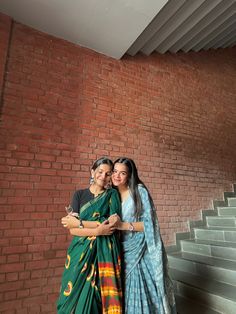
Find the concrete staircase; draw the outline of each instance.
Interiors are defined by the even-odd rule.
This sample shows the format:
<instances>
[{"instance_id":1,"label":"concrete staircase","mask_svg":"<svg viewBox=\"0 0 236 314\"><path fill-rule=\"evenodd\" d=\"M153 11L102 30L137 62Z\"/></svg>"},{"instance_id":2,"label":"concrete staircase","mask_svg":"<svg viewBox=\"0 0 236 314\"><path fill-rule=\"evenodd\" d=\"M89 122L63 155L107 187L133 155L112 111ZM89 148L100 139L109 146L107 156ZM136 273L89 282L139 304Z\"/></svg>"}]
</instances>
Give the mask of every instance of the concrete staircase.
<instances>
[{"instance_id":1,"label":"concrete staircase","mask_svg":"<svg viewBox=\"0 0 236 314\"><path fill-rule=\"evenodd\" d=\"M225 201L214 201L214 210L210 210L202 211L202 221L190 222L190 233L177 234L177 246L167 248L170 269L170 273L174 283L176 296L177 308L179 314L215 314L219 313L230 314L236 314L236 185L234 185L234 192L228 192L224 193Z\"/></svg>"}]
</instances>

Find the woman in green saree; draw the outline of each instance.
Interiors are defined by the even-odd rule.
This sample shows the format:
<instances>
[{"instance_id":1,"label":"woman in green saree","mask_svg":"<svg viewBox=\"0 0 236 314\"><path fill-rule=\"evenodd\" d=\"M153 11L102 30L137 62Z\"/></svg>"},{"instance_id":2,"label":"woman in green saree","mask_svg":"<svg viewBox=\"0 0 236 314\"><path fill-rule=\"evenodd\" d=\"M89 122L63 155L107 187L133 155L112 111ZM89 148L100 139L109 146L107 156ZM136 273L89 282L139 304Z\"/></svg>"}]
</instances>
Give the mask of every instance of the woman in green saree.
<instances>
[{"instance_id":1,"label":"woman in green saree","mask_svg":"<svg viewBox=\"0 0 236 314\"><path fill-rule=\"evenodd\" d=\"M120 272L120 248L116 233L113 233L115 229L115 223L109 223L108 219L111 215L116 214L120 215L120 203L117 191L113 189L106 189L111 177L113 166L112 161L107 158L100 158L94 164L91 172L93 181L89 188L82 190L76 191L73 197L72 206L75 212L79 213L79 219L69 215L62 218L62 223L64 227L68 228L74 237L68 249L64 272L63 274L60 294L57 304L57 314L63 314L122 314L122 296Z\"/></svg>"}]
</instances>

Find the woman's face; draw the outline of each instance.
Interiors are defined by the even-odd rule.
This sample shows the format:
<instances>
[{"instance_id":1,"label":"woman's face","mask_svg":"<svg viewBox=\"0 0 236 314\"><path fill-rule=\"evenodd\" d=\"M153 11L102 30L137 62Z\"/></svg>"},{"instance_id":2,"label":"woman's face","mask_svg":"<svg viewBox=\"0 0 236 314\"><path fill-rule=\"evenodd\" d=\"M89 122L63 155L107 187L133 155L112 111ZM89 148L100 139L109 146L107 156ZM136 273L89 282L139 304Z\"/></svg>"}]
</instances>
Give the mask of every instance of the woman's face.
<instances>
[{"instance_id":1,"label":"woman's face","mask_svg":"<svg viewBox=\"0 0 236 314\"><path fill-rule=\"evenodd\" d=\"M114 166L114 168L112 176L112 182L114 186L118 187L122 186L127 185L128 181L128 169L126 165L121 163L116 163Z\"/></svg>"},{"instance_id":2,"label":"woman's face","mask_svg":"<svg viewBox=\"0 0 236 314\"><path fill-rule=\"evenodd\" d=\"M95 184L103 188L108 185L109 181L110 182L112 171L110 166L106 164L101 164L101 165L96 168L96 169L91 171L92 176L94 179L94 184Z\"/></svg>"}]
</instances>

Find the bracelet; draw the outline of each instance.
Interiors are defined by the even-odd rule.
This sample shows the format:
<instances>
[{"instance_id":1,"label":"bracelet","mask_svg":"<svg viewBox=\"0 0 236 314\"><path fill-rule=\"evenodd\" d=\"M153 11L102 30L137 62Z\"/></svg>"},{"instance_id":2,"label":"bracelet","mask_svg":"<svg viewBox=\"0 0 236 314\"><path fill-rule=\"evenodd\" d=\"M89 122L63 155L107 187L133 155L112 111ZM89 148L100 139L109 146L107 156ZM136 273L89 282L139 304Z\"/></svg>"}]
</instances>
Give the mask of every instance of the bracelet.
<instances>
[{"instance_id":1,"label":"bracelet","mask_svg":"<svg viewBox=\"0 0 236 314\"><path fill-rule=\"evenodd\" d=\"M132 223L129 223L129 225L128 230L132 232L133 230L134 232L134 227Z\"/></svg>"}]
</instances>

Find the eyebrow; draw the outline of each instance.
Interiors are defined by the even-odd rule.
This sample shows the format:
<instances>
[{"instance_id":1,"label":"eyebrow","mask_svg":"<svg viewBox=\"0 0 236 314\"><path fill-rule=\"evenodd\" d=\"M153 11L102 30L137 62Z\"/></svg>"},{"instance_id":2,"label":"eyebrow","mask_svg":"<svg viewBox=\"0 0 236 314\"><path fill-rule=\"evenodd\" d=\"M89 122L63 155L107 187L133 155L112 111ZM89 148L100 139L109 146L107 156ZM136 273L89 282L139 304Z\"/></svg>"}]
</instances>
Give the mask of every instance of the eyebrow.
<instances>
[{"instance_id":1,"label":"eyebrow","mask_svg":"<svg viewBox=\"0 0 236 314\"><path fill-rule=\"evenodd\" d=\"M127 174L127 171L120 171L118 172L123 173ZM114 169L114 171L119 171L116 169Z\"/></svg>"}]
</instances>

